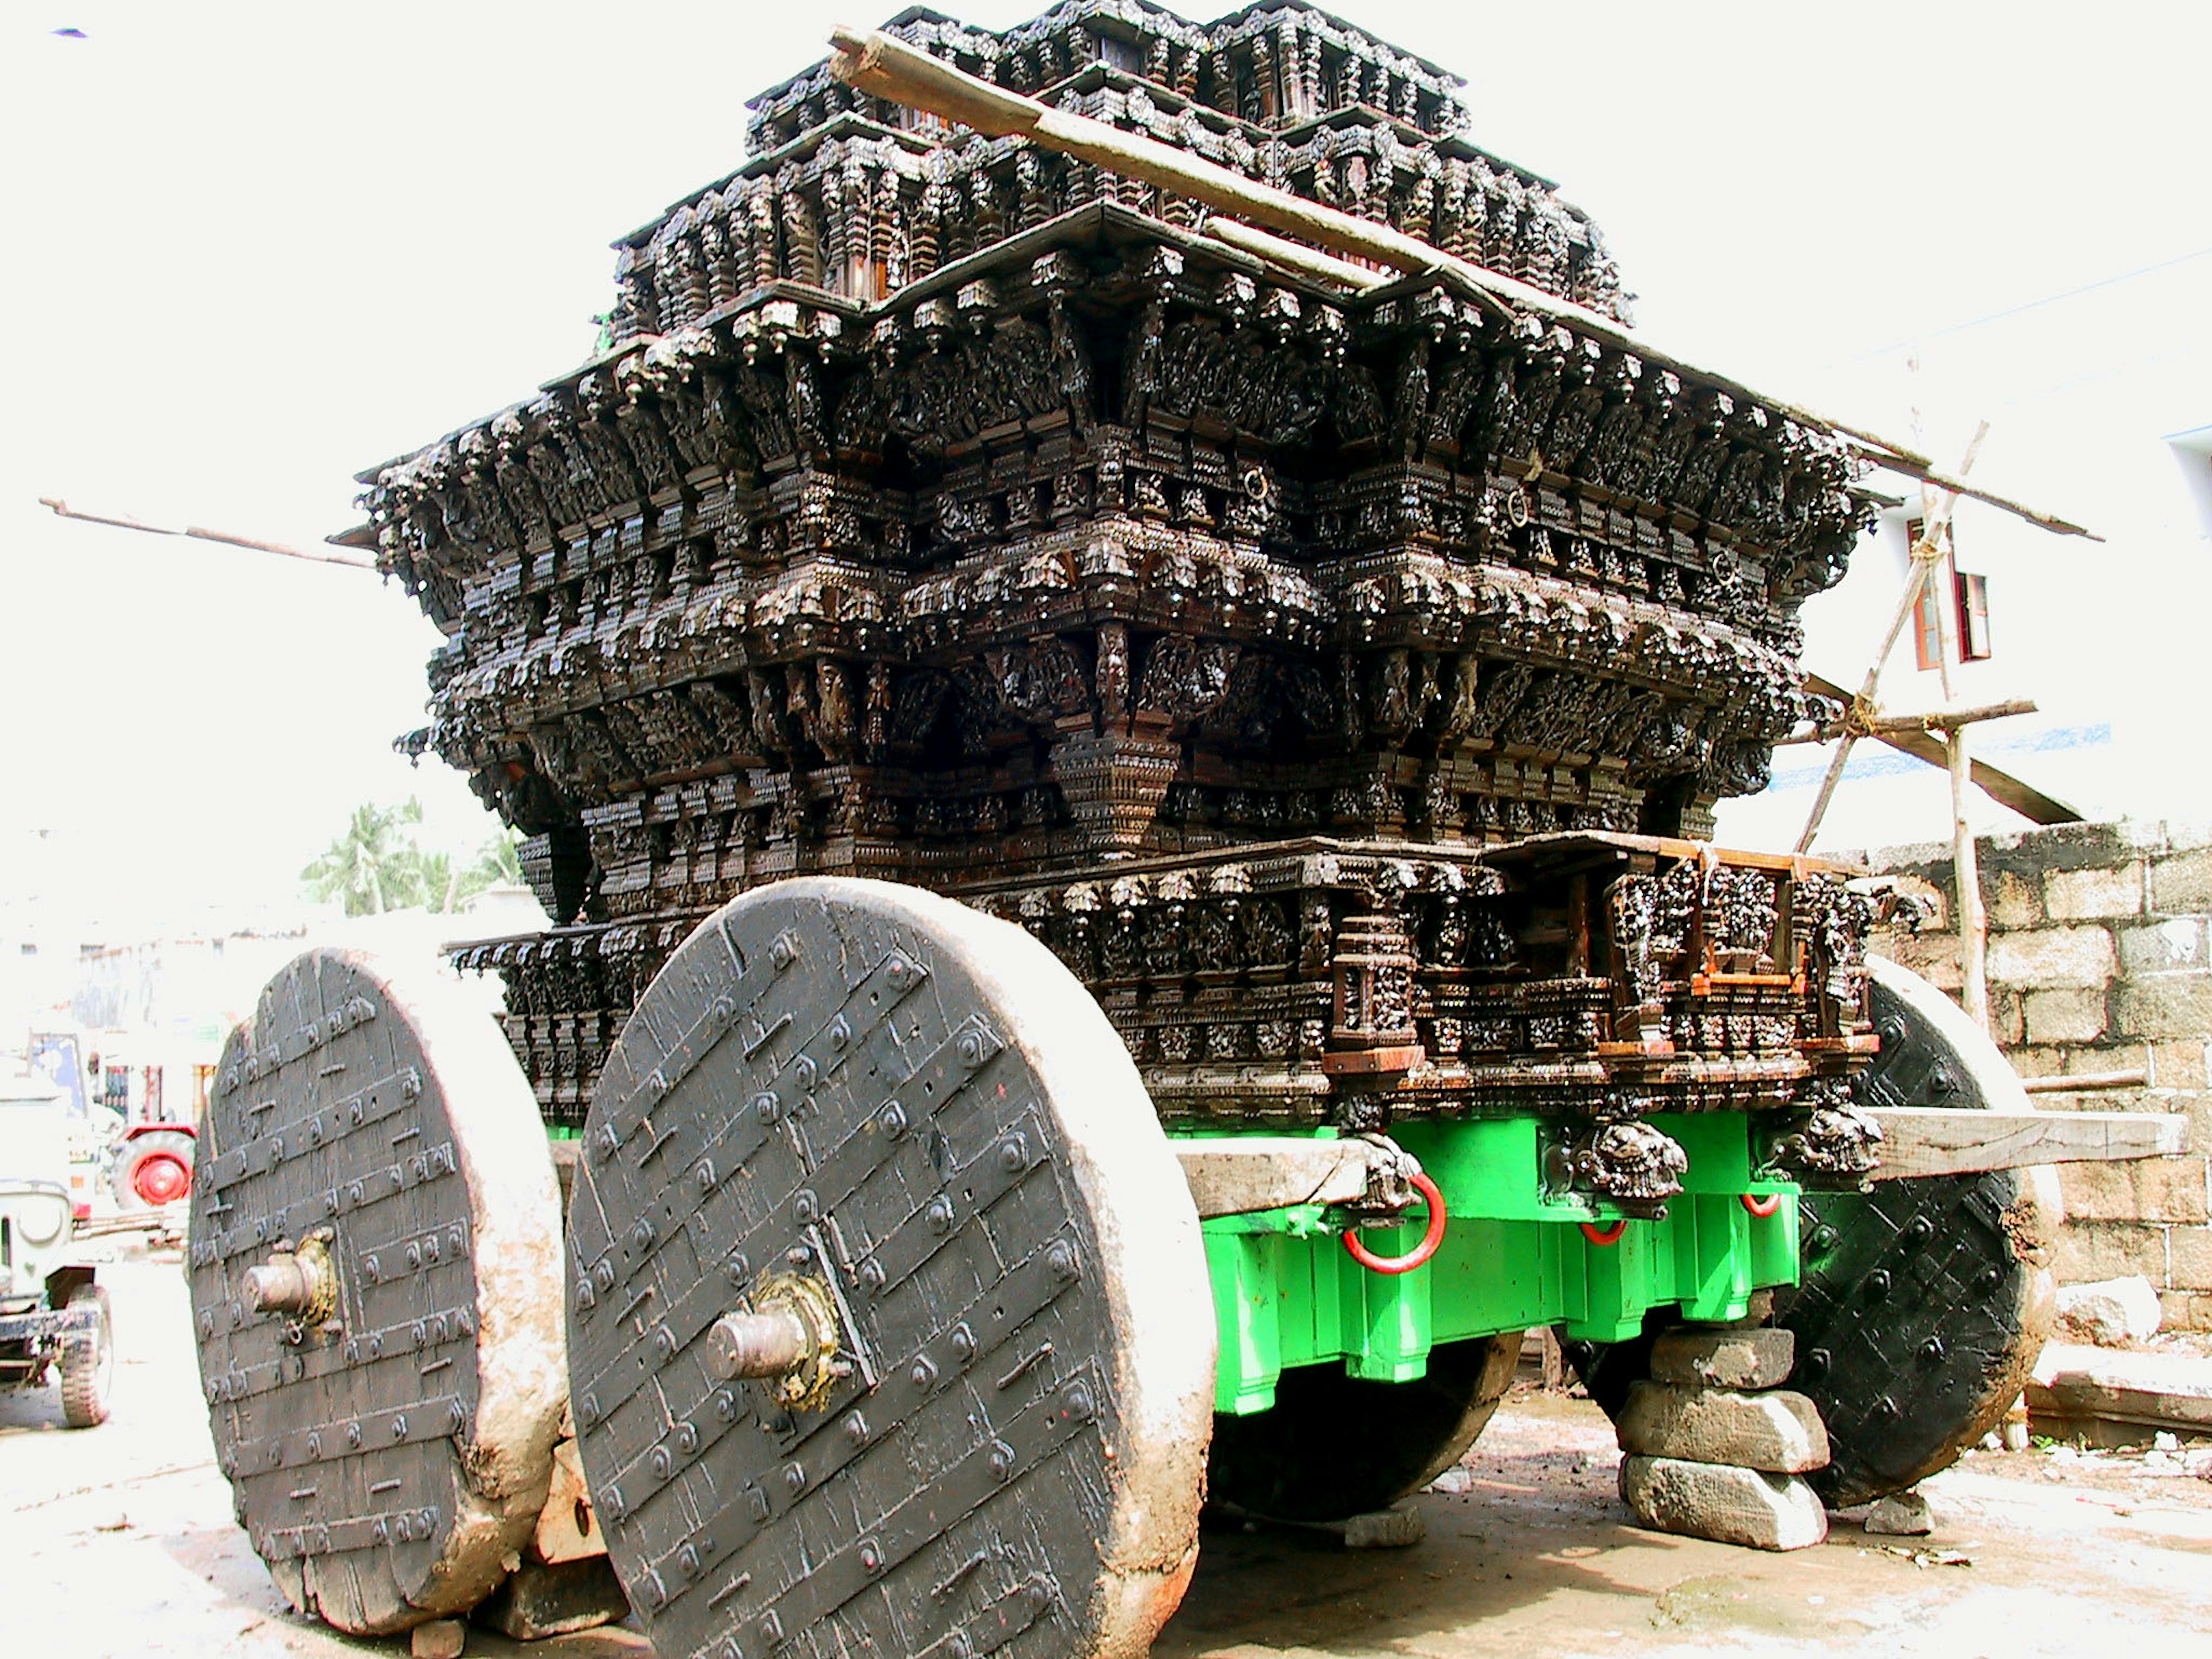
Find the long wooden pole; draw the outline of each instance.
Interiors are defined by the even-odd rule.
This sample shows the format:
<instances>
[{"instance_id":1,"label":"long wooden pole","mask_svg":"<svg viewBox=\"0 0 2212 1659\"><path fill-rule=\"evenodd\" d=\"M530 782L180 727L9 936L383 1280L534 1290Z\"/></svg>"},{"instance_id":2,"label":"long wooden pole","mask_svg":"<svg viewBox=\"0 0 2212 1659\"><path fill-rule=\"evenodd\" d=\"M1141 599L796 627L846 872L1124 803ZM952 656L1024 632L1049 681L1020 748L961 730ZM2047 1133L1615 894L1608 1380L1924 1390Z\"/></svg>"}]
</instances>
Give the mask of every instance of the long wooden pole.
<instances>
[{"instance_id":1,"label":"long wooden pole","mask_svg":"<svg viewBox=\"0 0 2212 1659\"><path fill-rule=\"evenodd\" d=\"M1942 732L1968 724L2039 712L2039 705L2031 698L2012 698L1982 705L1951 706L1919 714L1887 714L1812 729L1778 740L1777 746L1795 744L1826 742L1849 732L1871 737L1884 738L1900 733Z\"/></svg>"},{"instance_id":2,"label":"long wooden pole","mask_svg":"<svg viewBox=\"0 0 2212 1659\"><path fill-rule=\"evenodd\" d=\"M152 534L202 540L264 552L301 561L375 572L375 562L341 555L319 553L289 545L193 526L173 527L150 524L127 515L95 514L75 509L60 498L40 497L40 503L50 508L58 517Z\"/></svg>"},{"instance_id":3,"label":"long wooden pole","mask_svg":"<svg viewBox=\"0 0 2212 1659\"><path fill-rule=\"evenodd\" d=\"M1387 274L1336 258L1301 243L1261 231L1238 220L1218 215L1209 216L1203 228L1213 239L1308 278L1331 282L1358 291L1383 286L1394 279Z\"/></svg>"},{"instance_id":4,"label":"long wooden pole","mask_svg":"<svg viewBox=\"0 0 2212 1659\"><path fill-rule=\"evenodd\" d=\"M2048 794L2020 778L1977 757L1971 764L1973 781L1983 792L2033 823L2045 825L2087 822L2087 815L2079 808ZM1938 769L1948 768L1948 753L1941 741L1920 730L1883 730L1877 722L1872 738ZM1806 688L1820 696L1847 702L1850 696L1843 687L1810 672L1805 678Z\"/></svg>"},{"instance_id":5,"label":"long wooden pole","mask_svg":"<svg viewBox=\"0 0 2212 1659\"><path fill-rule=\"evenodd\" d=\"M1986 704L1960 706L1949 703L1941 709L1904 715L1882 714L1867 722L1870 736L1884 736L1909 732L1929 732L1951 730L1986 720L2038 713L2039 705L2032 698L2009 698Z\"/></svg>"},{"instance_id":6,"label":"long wooden pole","mask_svg":"<svg viewBox=\"0 0 2212 1659\"><path fill-rule=\"evenodd\" d=\"M833 74L860 92L957 122L989 137L1018 136L1117 173L1139 179L1273 231L1407 272L1446 271L1494 303L1554 318L1651 362L1685 372L1810 427L1834 432L1869 464L1996 507L2055 533L2101 539L2087 529L1937 471L1929 458L1893 440L1751 388L1665 351L1593 310L1458 258L1394 228L1326 207L1264 185L1185 150L1072 112L1060 110L982 80L888 34L838 26L831 31Z\"/></svg>"},{"instance_id":7,"label":"long wooden pole","mask_svg":"<svg viewBox=\"0 0 2212 1659\"><path fill-rule=\"evenodd\" d=\"M1968 811L1972 786L1968 721L1950 724L1944 732L1954 823L1954 855L1958 929L1961 950L1961 1007L1985 1031L1990 1024L1986 982L1987 917L1979 887L1978 850ZM1951 665L1958 642L1952 595L1938 587L1936 605L1939 682L1946 706L1956 700ZM1933 538L1940 544L1936 560L1931 560L1924 582L1936 580L1940 571L1955 590L1955 569L1950 560L1948 532L1951 501L1938 502L1931 487L1923 486L1923 517L1931 520L1942 511L1945 532ZM1986 422L1980 423L1968 453L1969 465L1987 428Z\"/></svg>"},{"instance_id":8,"label":"long wooden pole","mask_svg":"<svg viewBox=\"0 0 2212 1659\"><path fill-rule=\"evenodd\" d=\"M1856 728L1870 715L1881 675L1938 561L1960 492L1948 490L1939 495L1924 494L1922 532L1912 546L1905 587L1845 719L1851 723L1838 743L1796 850L1801 854L1809 851L1847 763L1856 737ZM1983 420L1970 441L1959 470L1962 475L1972 469L1989 425ZM1947 670L1945 702L1950 702Z\"/></svg>"}]
</instances>

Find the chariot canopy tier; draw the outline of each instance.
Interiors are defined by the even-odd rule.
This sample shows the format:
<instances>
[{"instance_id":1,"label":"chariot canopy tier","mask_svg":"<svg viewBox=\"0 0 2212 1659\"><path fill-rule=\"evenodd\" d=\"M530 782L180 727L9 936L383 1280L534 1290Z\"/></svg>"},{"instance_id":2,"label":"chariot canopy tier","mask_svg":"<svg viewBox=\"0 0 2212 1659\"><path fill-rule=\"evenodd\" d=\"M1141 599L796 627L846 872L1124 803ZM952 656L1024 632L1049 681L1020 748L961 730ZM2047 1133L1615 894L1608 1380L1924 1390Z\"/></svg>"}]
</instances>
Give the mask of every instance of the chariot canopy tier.
<instances>
[{"instance_id":1,"label":"chariot canopy tier","mask_svg":"<svg viewBox=\"0 0 2212 1659\"><path fill-rule=\"evenodd\" d=\"M525 871L568 934L506 953L549 1015L629 1002L696 917L758 881L810 872L880 877L946 889L1318 836L1468 849L1556 832L1703 835L1717 799L1763 785L1772 743L1809 714L1797 664L1799 604L1838 579L1870 504L1835 434L1626 350L1592 322L1622 315L1620 282L1595 226L1540 179L1460 137L1452 77L1315 9L1267 4L1203 27L1147 7L1074 4L1000 35L911 11L889 32L954 64L1413 235L1572 305L1518 310L1443 270L1352 294L1201 235L1198 205L1018 139L988 139L852 90L821 65L752 101L752 161L621 242L611 347L534 397L364 476L377 552L449 636L431 667L433 724L405 741L449 759L525 836ZM587 1022L550 1076L574 1115L613 1030Z\"/></svg>"}]
</instances>

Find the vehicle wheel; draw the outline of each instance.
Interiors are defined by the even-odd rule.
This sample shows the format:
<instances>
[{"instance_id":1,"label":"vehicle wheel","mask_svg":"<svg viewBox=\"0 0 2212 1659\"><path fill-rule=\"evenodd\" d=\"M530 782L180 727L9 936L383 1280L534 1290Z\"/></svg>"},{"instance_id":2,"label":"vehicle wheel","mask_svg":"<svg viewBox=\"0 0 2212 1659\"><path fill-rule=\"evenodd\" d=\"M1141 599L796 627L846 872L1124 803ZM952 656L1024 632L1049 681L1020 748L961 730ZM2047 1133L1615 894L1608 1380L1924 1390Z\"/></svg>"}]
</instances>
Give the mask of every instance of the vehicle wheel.
<instances>
[{"instance_id":1,"label":"vehicle wheel","mask_svg":"<svg viewBox=\"0 0 2212 1659\"><path fill-rule=\"evenodd\" d=\"M349 1635L383 1635L468 1613L497 1586L542 1510L566 1392L557 1270L562 1218L552 1161L529 1085L497 1028L473 1000L427 967L319 948L281 969L227 1043L203 1120L187 1256L201 1374L217 1460L233 1488L234 1512L286 1598Z\"/></svg>"},{"instance_id":2,"label":"vehicle wheel","mask_svg":"<svg viewBox=\"0 0 2212 1659\"><path fill-rule=\"evenodd\" d=\"M1807 1478L1832 1509L1868 1502L1940 1473L1996 1425L2026 1384L2054 1320L2056 1291L2048 1257L2061 1207L2052 1170L2030 1168L1880 1182L1869 1194L1808 1194L1802 1206L1802 1275L1796 1289L1776 1292L1775 1320L1796 1334L1796 1364L1790 1385L1814 1399L1828 1429L1833 1461ZM1882 1042L1880 1058L1853 1085L1862 1105L2024 1110L2032 1104L2001 1052L1940 990L1896 963L1871 960L1870 1011Z\"/></svg>"},{"instance_id":3,"label":"vehicle wheel","mask_svg":"<svg viewBox=\"0 0 2212 1659\"><path fill-rule=\"evenodd\" d=\"M72 1336L60 1364L61 1391L65 1422L72 1430L97 1426L108 1418L115 1361L111 1308L106 1289L95 1284L78 1286L68 1298L67 1306L72 1309L92 1305L97 1309L97 1322L90 1339Z\"/></svg>"},{"instance_id":4,"label":"vehicle wheel","mask_svg":"<svg viewBox=\"0 0 2212 1659\"><path fill-rule=\"evenodd\" d=\"M2055 1291L2049 1255L2062 1208L2052 1170L2030 1168L1877 1182L1870 1194L1807 1193L1802 1203L1801 1282L1776 1291L1772 1322L1793 1331L1797 1358L1788 1385L1814 1401L1827 1431L1832 1461L1805 1478L1830 1509L1849 1508L1905 1488L1942 1471L1998 1423L2027 1382L2054 1319ZM1853 1082L1853 1099L1864 1106L2026 1110L2031 1103L2002 1053L1942 992L1908 970L1879 957L1869 962L1871 1015L1882 1042L1879 1059ZM1648 1376L1653 1337L1668 1322L1662 1310L1638 1338L1612 1345L1567 1344L1567 1352L1595 1401L1617 1419L1633 1382Z\"/></svg>"},{"instance_id":5,"label":"vehicle wheel","mask_svg":"<svg viewBox=\"0 0 2212 1659\"><path fill-rule=\"evenodd\" d=\"M155 1208L189 1196L196 1149L195 1137L181 1131L160 1129L125 1142L117 1153L111 1176L111 1188L119 1207L127 1211Z\"/></svg>"},{"instance_id":6,"label":"vehicle wheel","mask_svg":"<svg viewBox=\"0 0 2212 1659\"><path fill-rule=\"evenodd\" d=\"M754 889L702 925L653 980L594 1089L568 1215L568 1350L580 1456L616 1572L661 1659L839 1659L864 1653L1012 1659L1133 1659L1182 1598L1194 1559L1216 1340L1196 1209L1127 1048L1083 987L1030 934L943 897L876 881L806 878ZM802 1342L775 1364L740 1369L727 1333L769 1312Z\"/></svg>"},{"instance_id":7,"label":"vehicle wheel","mask_svg":"<svg viewBox=\"0 0 2212 1659\"><path fill-rule=\"evenodd\" d=\"M1426 1374L1419 1381L1401 1383L1352 1378L1340 1363L1304 1365L1282 1373L1273 1407L1250 1416L1217 1416L1209 1471L1209 1500L1232 1514L1298 1523L1329 1522L1380 1510L1425 1486L1459 1460L1485 1427L1515 1376L1523 1336L1516 1333L1443 1345L1431 1351Z\"/></svg>"}]
</instances>

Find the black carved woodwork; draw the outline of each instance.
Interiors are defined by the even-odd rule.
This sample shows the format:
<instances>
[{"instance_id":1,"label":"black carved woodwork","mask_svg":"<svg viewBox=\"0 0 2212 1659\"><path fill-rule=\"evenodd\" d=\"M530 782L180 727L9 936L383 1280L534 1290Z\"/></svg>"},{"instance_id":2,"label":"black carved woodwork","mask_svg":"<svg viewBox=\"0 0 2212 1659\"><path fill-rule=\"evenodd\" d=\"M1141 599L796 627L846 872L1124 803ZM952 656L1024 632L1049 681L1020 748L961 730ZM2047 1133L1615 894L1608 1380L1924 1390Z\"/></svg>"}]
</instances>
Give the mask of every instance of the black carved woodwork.
<instances>
[{"instance_id":1,"label":"black carved woodwork","mask_svg":"<svg viewBox=\"0 0 2212 1659\"><path fill-rule=\"evenodd\" d=\"M1668 1157L1632 1127L1661 1109L1786 1109L1804 1082L1857 1067L1862 914L1838 880L1711 858L1669 838L1707 834L1716 800L1763 786L1773 742L1802 716L1797 606L1838 579L1870 505L1838 439L1745 394L1431 272L1356 295L1285 273L1200 234L1197 206L1011 139L988 141L854 94L818 66L753 100L750 161L617 245L617 301L605 350L526 401L362 476L376 554L443 630L423 746L456 765L524 841L524 870L561 927L463 953L508 981L508 1029L550 1119L575 1123L633 1001L693 922L742 890L794 874L870 875L960 894L1030 926L1073 963L1129 1042L1169 1121L1382 1124L1395 1115L1542 1110L1577 1124L1559 1156L1583 1185L1663 1188ZM890 31L1002 84L1183 146L1282 188L1386 222L1614 319L1620 283L1594 227L1545 183L1461 138L1450 76L1294 0L1195 25L1159 9L1081 0L998 34L915 10Z\"/></svg>"}]
</instances>

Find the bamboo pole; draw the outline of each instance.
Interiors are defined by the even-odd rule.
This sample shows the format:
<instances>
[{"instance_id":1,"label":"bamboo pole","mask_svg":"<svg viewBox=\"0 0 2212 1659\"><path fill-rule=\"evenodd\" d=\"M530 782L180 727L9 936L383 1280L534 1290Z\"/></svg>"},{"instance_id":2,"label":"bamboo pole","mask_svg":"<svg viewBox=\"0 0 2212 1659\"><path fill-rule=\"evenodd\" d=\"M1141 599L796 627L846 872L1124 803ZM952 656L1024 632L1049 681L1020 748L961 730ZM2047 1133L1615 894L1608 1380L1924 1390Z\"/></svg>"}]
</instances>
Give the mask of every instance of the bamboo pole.
<instances>
[{"instance_id":1,"label":"bamboo pole","mask_svg":"<svg viewBox=\"0 0 2212 1659\"><path fill-rule=\"evenodd\" d=\"M1908 732L1932 733L1989 720L2038 713L2038 704L2030 698L2014 698L1987 704L1949 707L1918 714L1878 715L1856 722L1847 720L1795 733L1778 741L1778 746L1830 741L1846 733L1881 738Z\"/></svg>"},{"instance_id":2,"label":"bamboo pole","mask_svg":"<svg viewBox=\"0 0 2212 1659\"><path fill-rule=\"evenodd\" d=\"M1983 705L1952 706L1921 714L1878 716L1867 723L1869 735L1879 736L1912 731L1929 732L1953 730L1980 721L2037 713L2039 706L2031 698L2012 698Z\"/></svg>"},{"instance_id":3,"label":"bamboo pole","mask_svg":"<svg viewBox=\"0 0 2212 1659\"><path fill-rule=\"evenodd\" d=\"M1942 548L1960 492L1948 491L1940 495L1923 495L1923 532L1912 546L1905 587L1860 688L1846 714L1847 728L1832 758L1796 849L1801 854L1810 849L1845 768L1859 726L1873 717L1881 675L1942 553ZM1961 475L1972 470L1988 430L1987 421L1978 422L1959 469ZM1945 702L1950 702L1947 669Z\"/></svg>"},{"instance_id":4,"label":"bamboo pole","mask_svg":"<svg viewBox=\"0 0 2212 1659\"><path fill-rule=\"evenodd\" d=\"M831 30L832 73L863 94L931 112L990 137L1017 136L1121 175L1137 178L1274 232L1411 273L1448 272L1508 315L1513 307L1553 318L1656 363L1680 370L1810 427L1833 432L1864 459L1880 468L2000 508L2055 533L2102 539L2087 529L1936 471L1929 458L1889 438L1765 393L1668 353L1593 310L1456 257L1388 225L1352 216L1273 188L1185 150L994 86L880 31L860 31L840 25Z\"/></svg>"},{"instance_id":5,"label":"bamboo pole","mask_svg":"<svg viewBox=\"0 0 2212 1659\"><path fill-rule=\"evenodd\" d=\"M61 498L40 497L40 504L48 507L59 518L126 529L150 534L197 539L260 551L301 561L374 572L378 568L374 561L314 552L289 545L193 526L173 527L150 524L126 515L89 513L72 508Z\"/></svg>"},{"instance_id":6,"label":"bamboo pole","mask_svg":"<svg viewBox=\"0 0 2212 1659\"><path fill-rule=\"evenodd\" d=\"M1978 849L1968 812L1972 781L1968 725L1963 722L1947 727L1943 734L1949 776L1954 830L1954 885L1961 952L1961 1007L1985 1032L1990 1025L1986 984L1987 917L1979 887ZM1936 606L1938 678L1946 706L1955 701L1951 664L1958 642L1952 594L1938 589ZM1948 575L1955 591L1955 569L1949 557L1948 520L1956 498L1939 501L1931 486L1923 486L1923 523L1942 514L1942 532L1928 538L1936 544L1936 556L1929 561L1923 584ZM1969 465L1987 429L1987 422L1979 423L1966 457Z\"/></svg>"},{"instance_id":7,"label":"bamboo pole","mask_svg":"<svg viewBox=\"0 0 2212 1659\"><path fill-rule=\"evenodd\" d=\"M1974 782L1986 794L2037 824L2048 825L2087 822L2087 815L2081 810L2040 790L2013 775L1977 757L1971 766ZM1875 731L1872 739L1941 769L1948 767L1948 755L1940 740L1919 731ZM1816 673L1805 675L1806 689L1820 696L1848 702L1850 693Z\"/></svg>"},{"instance_id":8,"label":"bamboo pole","mask_svg":"<svg viewBox=\"0 0 2212 1659\"><path fill-rule=\"evenodd\" d=\"M1871 710L1881 670L1917 604L1925 581L1927 563L1916 543L1910 563L1906 583L1891 621L1879 645L1875 659L1845 714L1845 726L1795 850L1800 854L1809 852L1845 768L1856 739L1856 726Z\"/></svg>"}]
</instances>

